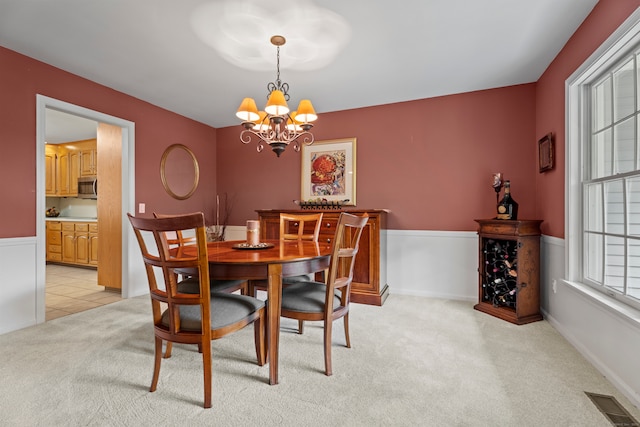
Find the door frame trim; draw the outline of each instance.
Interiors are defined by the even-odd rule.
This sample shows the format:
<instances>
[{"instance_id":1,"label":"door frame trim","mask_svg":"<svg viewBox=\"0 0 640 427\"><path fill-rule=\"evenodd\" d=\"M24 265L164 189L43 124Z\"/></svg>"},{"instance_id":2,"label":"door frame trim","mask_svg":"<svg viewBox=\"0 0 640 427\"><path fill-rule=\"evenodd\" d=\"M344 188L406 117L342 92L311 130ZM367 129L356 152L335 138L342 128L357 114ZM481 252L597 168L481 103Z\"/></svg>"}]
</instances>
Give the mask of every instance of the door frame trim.
<instances>
[{"instance_id":1,"label":"door frame trim","mask_svg":"<svg viewBox=\"0 0 640 427\"><path fill-rule=\"evenodd\" d=\"M125 219L126 212L134 212L135 202L135 123L130 121L42 95L36 94L36 249L36 323L44 323L46 311L45 304L46 246L46 234L45 211L46 207L44 154L45 146L46 108L82 117L87 119L122 127L122 186L121 190L122 204L122 297L127 299L141 293L131 287L129 278L133 276L130 259L129 244L134 238L128 223Z\"/></svg>"}]
</instances>

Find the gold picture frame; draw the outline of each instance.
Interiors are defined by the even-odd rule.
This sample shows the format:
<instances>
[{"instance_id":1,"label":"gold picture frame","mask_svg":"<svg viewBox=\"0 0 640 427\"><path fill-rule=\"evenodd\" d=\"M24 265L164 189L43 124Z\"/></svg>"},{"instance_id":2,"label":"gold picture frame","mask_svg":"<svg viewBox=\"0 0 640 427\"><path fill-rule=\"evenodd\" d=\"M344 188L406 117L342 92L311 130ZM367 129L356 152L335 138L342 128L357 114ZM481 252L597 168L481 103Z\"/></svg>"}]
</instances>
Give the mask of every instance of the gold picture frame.
<instances>
[{"instance_id":1,"label":"gold picture frame","mask_svg":"<svg viewBox=\"0 0 640 427\"><path fill-rule=\"evenodd\" d=\"M549 170L553 169L554 165L554 151L553 136L551 132L542 138L538 141L539 155L539 172L542 173Z\"/></svg>"},{"instance_id":2,"label":"gold picture frame","mask_svg":"<svg viewBox=\"0 0 640 427\"><path fill-rule=\"evenodd\" d=\"M166 148L161 158L160 173L162 184L166 192L172 197L178 200L185 200L192 196L199 184L199 167L197 159L192 150L182 144L174 144Z\"/></svg>"},{"instance_id":3,"label":"gold picture frame","mask_svg":"<svg viewBox=\"0 0 640 427\"><path fill-rule=\"evenodd\" d=\"M345 205L355 206L356 202L356 138L345 138L332 140L317 141L310 145L302 145L301 154L301 198L302 202L321 200L340 202Z\"/></svg>"}]
</instances>

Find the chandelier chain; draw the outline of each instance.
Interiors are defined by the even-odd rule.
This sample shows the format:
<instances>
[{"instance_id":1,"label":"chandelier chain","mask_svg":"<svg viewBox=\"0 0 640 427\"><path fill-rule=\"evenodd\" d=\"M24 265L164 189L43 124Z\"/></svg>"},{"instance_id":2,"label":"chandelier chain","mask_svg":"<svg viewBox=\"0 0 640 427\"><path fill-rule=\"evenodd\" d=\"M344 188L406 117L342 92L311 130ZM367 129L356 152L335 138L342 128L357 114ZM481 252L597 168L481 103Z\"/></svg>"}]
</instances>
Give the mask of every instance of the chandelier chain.
<instances>
[{"instance_id":1,"label":"chandelier chain","mask_svg":"<svg viewBox=\"0 0 640 427\"><path fill-rule=\"evenodd\" d=\"M269 82L267 86L268 91L267 96L267 100L272 91L276 90L280 90L283 94L286 101L290 101L290 95L288 94L289 86L287 82L283 83L280 78L280 46L277 46L277 72L275 84L274 82Z\"/></svg>"}]
</instances>

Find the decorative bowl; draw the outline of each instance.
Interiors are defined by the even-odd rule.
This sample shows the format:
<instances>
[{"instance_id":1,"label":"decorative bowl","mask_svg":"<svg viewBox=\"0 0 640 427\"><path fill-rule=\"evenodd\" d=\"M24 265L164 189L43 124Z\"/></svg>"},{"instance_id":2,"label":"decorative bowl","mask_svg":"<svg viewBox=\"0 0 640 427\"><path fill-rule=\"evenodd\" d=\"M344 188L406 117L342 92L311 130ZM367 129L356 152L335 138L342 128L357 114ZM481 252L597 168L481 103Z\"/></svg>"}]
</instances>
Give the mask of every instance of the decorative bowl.
<instances>
[{"instance_id":1,"label":"decorative bowl","mask_svg":"<svg viewBox=\"0 0 640 427\"><path fill-rule=\"evenodd\" d=\"M309 201L294 200L294 203L298 205L303 209L341 209L350 199L340 200L334 200L330 201L325 199L321 200L307 200Z\"/></svg>"}]
</instances>

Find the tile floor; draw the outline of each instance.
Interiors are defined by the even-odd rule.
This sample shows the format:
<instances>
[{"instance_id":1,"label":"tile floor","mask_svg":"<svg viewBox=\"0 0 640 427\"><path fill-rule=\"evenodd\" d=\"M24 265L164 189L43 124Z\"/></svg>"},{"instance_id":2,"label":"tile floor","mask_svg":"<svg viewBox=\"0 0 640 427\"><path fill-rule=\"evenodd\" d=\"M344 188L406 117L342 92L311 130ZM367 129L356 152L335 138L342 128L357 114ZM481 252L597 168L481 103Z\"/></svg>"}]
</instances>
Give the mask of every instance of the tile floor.
<instances>
[{"instance_id":1,"label":"tile floor","mask_svg":"<svg viewBox=\"0 0 640 427\"><path fill-rule=\"evenodd\" d=\"M46 269L46 283L45 287L46 297L46 321L114 302L122 300L120 294L112 291L105 291L104 287L97 285L97 270L51 264L47 264Z\"/></svg>"}]
</instances>

